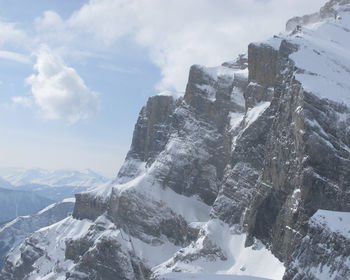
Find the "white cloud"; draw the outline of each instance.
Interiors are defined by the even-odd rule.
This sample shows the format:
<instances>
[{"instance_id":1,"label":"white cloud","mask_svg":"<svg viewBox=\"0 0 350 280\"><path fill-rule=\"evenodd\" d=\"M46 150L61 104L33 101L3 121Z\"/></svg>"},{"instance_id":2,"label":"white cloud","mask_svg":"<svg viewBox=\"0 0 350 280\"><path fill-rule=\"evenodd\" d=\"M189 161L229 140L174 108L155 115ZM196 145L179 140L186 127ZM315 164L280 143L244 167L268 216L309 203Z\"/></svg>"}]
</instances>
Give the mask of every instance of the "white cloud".
<instances>
[{"instance_id":1,"label":"white cloud","mask_svg":"<svg viewBox=\"0 0 350 280\"><path fill-rule=\"evenodd\" d=\"M160 68L162 77L157 86L159 90L174 89L178 91L183 91L187 80L189 67L193 64L217 65L226 60L232 60L241 52L245 51L248 44L253 41L263 40L283 30L287 20L291 17L317 11L327 0L224 0L220 1L204 0L91 0L73 13L65 20L56 11L47 11L35 20L35 34L32 44L36 45L43 43L53 46L64 56L76 58L84 54L99 53L113 49L121 38L127 36L148 50L151 61ZM0 23L0 47L3 41L19 42L24 40L25 36L13 23Z\"/></svg>"},{"instance_id":2,"label":"white cloud","mask_svg":"<svg viewBox=\"0 0 350 280\"><path fill-rule=\"evenodd\" d=\"M167 89L174 88L178 90L183 90L186 82L190 65L196 63L208 65L216 65L226 60L233 59L239 52L244 51L250 41L261 40L278 32L283 31L285 22L291 17L317 11L327 0L225 0L221 1L203 0L94 0L90 0L87 4L73 14L67 21L63 21L59 16L53 12L45 14L39 23L46 28L56 28L57 34L64 34L63 30L67 30L67 34L75 34L77 38L93 37L90 47L94 45L112 47L122 36L131 36L135 41L149 50L151 60L161 68L162 78L158 85L158 89Z\"/></svg>"},{"instance_id":3,"label":"white cloud","mask_svg":"<svg viewBox=\"0 0 350 280\"><path fill-rule=\"evenodd\" d=\"M30 44L27 36L23 30L18 29L14 23L0 21L0 47L3 49L0 49L0 59L7 59L26 64L30 64L30 59L28 55L25 55L21 53L13 51L4 50L4 48L15 47L25 48Z\"/></svg>"},{"instance_id":4,"label":"white cloud","mask_svg":"<svg viewBox=\"0 0 350 280\"><path fill-rule=\"evenodd\" d=\"M6 44L10 44L19 46L23 45L24 42L27 42L28 39L24 31L17 29L15 24L13 23L0 21L0 46L2 46Z\"/></svg>"},{"instance_id":5,"label":"white cloud","mask_svg":"<svg viewBox=\"0 0 350 280\"><path fill-rule=\"evenodd\" d=\"M30 76L26 81L31 87L32 95L35 103L40 109L43 117L47 119L61 119L73 123L79 120L91 117L95 115L99 107L99 101L96 93L87 88L84 82L74 69L65 65L61 58L53 53L48 47L42 46L36 55L37 59L34 69L38 72Z\"/></svg>"},{"instance_id":6,"label":"white cloud","mask_svg":"<svg viewBox=\"0 0 350 280\"><path fill-rule=\"evenodd\" d=\"M20 106L28 108L32 106L33 104L33 102L31 98L27 97L20 96L16 96L12 98L12 101L14 105L20 105Z\"/></svg>"},{"instance_id":7,"label":"white cloud","mask_svg":"<svg viewBox=\"0 0 350 280\"><path fill-rule=\"evenodd\" d=\"M31 62L30 58L26 55L20 53L9 51L0 50L0 58L5 59L7 59L15 61L20 63L27 64L31 63Z\"/></svg>"}]
</instances>

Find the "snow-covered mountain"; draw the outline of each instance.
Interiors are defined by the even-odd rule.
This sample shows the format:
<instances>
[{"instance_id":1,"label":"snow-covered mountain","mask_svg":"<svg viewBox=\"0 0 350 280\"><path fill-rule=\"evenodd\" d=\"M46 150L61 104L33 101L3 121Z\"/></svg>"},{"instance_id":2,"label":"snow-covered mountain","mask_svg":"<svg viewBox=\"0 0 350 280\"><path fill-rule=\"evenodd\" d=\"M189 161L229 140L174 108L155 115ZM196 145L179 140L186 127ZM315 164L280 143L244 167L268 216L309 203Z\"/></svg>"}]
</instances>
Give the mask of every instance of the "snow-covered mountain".
<instances>
[{"instance_id":1,"label":"snow-covered mountain","mask_svg":"<svg viewBox=\"0 0 350 280\"><path fill-rule=\"evenodd\" d=\"M89 169L81 171L75 170L53 170L35 169L13 168L0 168L0 177L5 180L9 182L16 187L26 185L43 185L55 187L69 186L78 187L88 187L88 188L97 186L107 182L109 179Z\"/></svg>"},{"instance_id":2,"label":"snow-covered mountain","mask_svg":"<svg viewBox=\"0 0 350 280\"><path fill-rule=\"evenodd\" d=\"M75 170L54 170L34 169L12 168L0 168L0 188L8 188L8 189L25 191L34 193L39 196L47 198L53 201L60 201L66 198L73 197L77 193L85 191L110 181L111 179L103 176L89 169L81 171Z\"/></svg>"},{"instance_id":3,"label":"snow-covered mountain","mask_svg":"<svg viewBox=\"0 0 350 280\"><path fill-rule=\"evenodd\" d=\"M287 31L264 42L249 44L248 55L212 68L196 65L191 67L186 91L183 96L162 94L151 97L141 111L135 127L131 148L116 180L84 193L77 194L73 216L36 232L7 256L1 275L2 279L202 279L239 279L245 276L280 280L323 279L350 279L350 223L350 54L350 0L331 0L316 14L292 19L287 24Z\"/></svg>"},{"instance_id":4,"label":"snow-covered mountain","mask_svg":"<svg viewBox=\"0 0 350 280\"><path fill-rule=\"evenodd\" d=\"M65 218L71 214L73 210L75 200L74 198L70 198L54 204L52 204L41 210L35 214L26 216L22 216L18 217L12 221L0 226L0 267L2 267L3 259L6 254L12 249L22 242L27 237L35 231L39 229L53 224Z\"/></svg>"}]
</instances>

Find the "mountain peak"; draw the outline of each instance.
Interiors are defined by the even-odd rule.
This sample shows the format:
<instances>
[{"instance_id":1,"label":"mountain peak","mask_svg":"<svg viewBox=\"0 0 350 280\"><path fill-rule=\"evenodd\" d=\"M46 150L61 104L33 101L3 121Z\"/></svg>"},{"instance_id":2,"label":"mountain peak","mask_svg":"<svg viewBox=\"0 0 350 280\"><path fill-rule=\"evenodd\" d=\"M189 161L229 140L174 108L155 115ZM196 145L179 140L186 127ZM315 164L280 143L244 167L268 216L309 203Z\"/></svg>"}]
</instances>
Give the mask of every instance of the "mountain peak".
<instances>
[{"instance_id":1,"label":"mountain peak","mask_svg":"<svg viewBox=\"0 0 350 280\"><path fill-rule=\"evenodd\" d=\"M290 32L294 30L299 26L305 26L318 23L322 21L331 19L342 20L342 13L346 12L350 12L350 0L331 0L324 5L318 12L311 14L300 16L294 17L287 21L286 26L286 31Z\"/></svg>"},{"instance_id":2,"label":"mountain peak","mask_svg":"<svg viewBox=\"0 0 350 280\"><path fill-rule=\"evenodd\" d=\"M277 280L314 279L350 279L349 249L350 245L347 222L350 216L339 212L350 212L350 116L349 1L332 1L328 2L318 14L294 19L288 23L292 31L248 46L248 57L240 56L235 62L226 62L217 67L193 65L190 69L188 82L184 98L175 99L166 94L151 97L141 110L135 127L130 150L116 180L91 191L78 194L72 217L35 233L15 251L8 255L1 276L5 279L41 278L96 279L173 279L173 273L185 280L189 272L201 280L216 274L223 274L265 278Z\"/></svg>"}]
</instances>

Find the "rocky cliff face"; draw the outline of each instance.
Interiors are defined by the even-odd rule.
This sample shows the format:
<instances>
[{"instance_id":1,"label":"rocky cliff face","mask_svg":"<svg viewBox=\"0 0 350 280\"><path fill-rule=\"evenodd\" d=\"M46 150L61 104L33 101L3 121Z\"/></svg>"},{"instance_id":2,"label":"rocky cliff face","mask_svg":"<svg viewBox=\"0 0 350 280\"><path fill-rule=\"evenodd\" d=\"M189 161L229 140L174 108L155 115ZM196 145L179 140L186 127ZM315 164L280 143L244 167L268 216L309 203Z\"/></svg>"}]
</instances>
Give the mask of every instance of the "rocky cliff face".
<instances>
[{"instance_id":1,"label":"rocky cliff face","mask_svg":"<svg viewBox=\"0 0 350 280\"><path fill-rule=\"evenodd\" d=\"M167 279L167 273L178 272L251 275L274 279L347 279L349 271L349 249L341 246L350 242L346 227L325 227L317 213L319 209L327 210L326 224L334 218L334 211L350 212L349 194L350 176L350 62L348 58L350 21L350 1L335 1L331 0L318 14L303 18L289 33L279 35L265 42L249 44L248 57L241 55L235 62L226 62L218 67L208 68L197 65L191 66L186 92L182 98L163 94L152 97L141 111L134 132L132 144L124 164L114 182L76 196L76 204L73 216L49 228L36 232L9 256L1 275L5 279L76 279ZM311 27L299 26L317 20L322 22ZM289 30L294 23L289 22Z\"/></svg>"}]
</instances>

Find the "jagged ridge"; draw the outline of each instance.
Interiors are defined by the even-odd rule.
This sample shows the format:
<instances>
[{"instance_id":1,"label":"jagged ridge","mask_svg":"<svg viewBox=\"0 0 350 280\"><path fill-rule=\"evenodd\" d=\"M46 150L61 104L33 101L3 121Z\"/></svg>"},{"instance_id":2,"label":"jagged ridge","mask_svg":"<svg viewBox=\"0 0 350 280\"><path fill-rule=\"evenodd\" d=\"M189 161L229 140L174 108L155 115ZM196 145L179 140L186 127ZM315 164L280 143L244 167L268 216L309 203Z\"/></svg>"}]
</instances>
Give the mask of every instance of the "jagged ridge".
<instances>
[{"instance_id":1,"label":"jagged ridge","mask_svg":"<svg viewBox=\"0 0 350 280\"><path fill-rule=\"evenodd\" d=\"M180 271L185 272L242 274L281 279L284 273L284 279L349 279L349 251L336 249L334 254L328 255L328 260L320 263L314 260L324 257L325 251L315 249L314 243L331 241L332 248L339 248L339 242L348 242L347 236L318 235L324 225L310 220L318 209L349 212L350 158L349 62L348 57L349 42L345 39L350 30L349 1L336 1L332 0L310 21L305 19L298 22L290 34L282 34L265 42L248 45L248 58L241 56L233 63L224 63L221 67L209 68L196 65L191 67L185 95L179 99L163 95L152 97L141 111L135 130L131 148L115 182L90 192L78 195L73 217L33 235L7 259L8 266L2 272L3 279L59 279L147 279L167 278L166 273ZM298 24L315 23L315 19L324 21L309 27L302 27ZM59 246L50 240L51 235L58 239ZM345 261L340 266L336 259L340 257ZM310 253L316 258L305 262ZM329 67L322 67L314 61L323 63ZM330 84L332 91L323 86Z\"/></svg>"}]
</instances>

